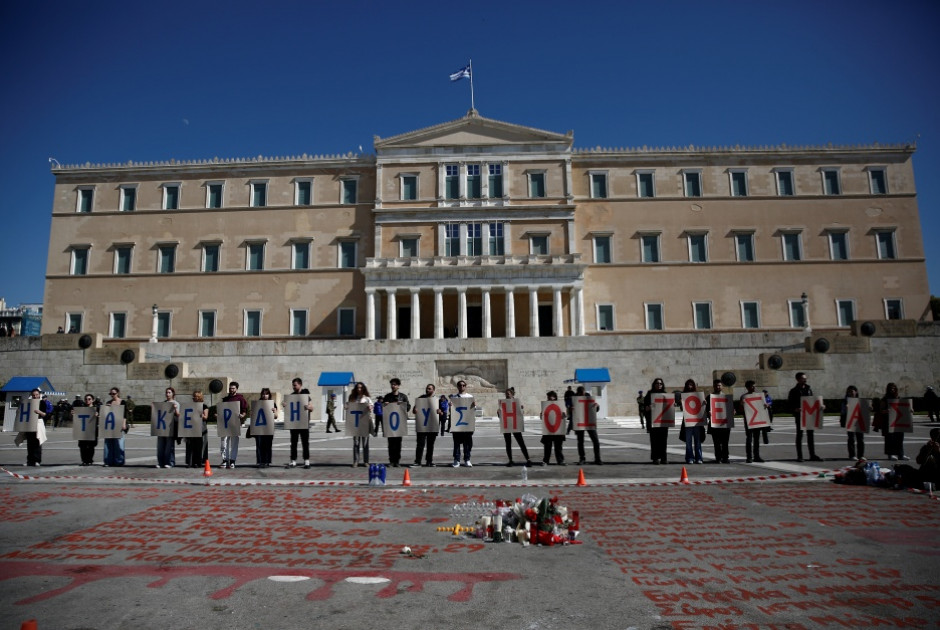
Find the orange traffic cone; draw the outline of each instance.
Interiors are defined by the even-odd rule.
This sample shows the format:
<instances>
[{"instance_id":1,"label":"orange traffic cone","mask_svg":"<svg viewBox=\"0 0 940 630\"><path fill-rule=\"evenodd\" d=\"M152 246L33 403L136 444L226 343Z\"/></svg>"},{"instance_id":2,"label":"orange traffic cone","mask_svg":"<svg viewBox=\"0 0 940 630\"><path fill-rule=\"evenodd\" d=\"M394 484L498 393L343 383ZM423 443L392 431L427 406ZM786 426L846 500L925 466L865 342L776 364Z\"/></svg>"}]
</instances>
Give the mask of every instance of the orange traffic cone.
<instances>
[{"instance_id":1,"label":"orange traffic cone","mask_svg":"<svg viewBox=\"0 0 940 630\"><path fill-rule=\"evenodd\" d=\"M211 468L210 462L208 458L205 460L204 473L204 477L209 477L213 475Z\"/></svg>"},{"instance_id":2,"label":"orange traffic cone","mask_svg":"<svg viewBox=\"0 0 940 630\"><path fill-rule=\"evenodd\" d=\"M410 486L412 485L410 477L410 473L408 468L406 468L404 472L404 475L402 485L405 486Z\"/></svg>"},{"instance_id":3,"label":"orange traffic cone","mask_svg":"<svg viewBox=\"0 0 940 630\"><path fill-rule=\"evenodd\" d=\"M583 469L579 469L579 473L577 483L576 481L576 486L585 486L587 485L583 471Z\"/></svg>"},{"instance_id":4,"label":"orange traffic cone","mask_svg":"<svg viewBox=\"0 0 940 630\"><path fill-rule=\"evenodd\" d=\"M21 630L37 630L38 628L37 622L34 618L26 621L21 624Z\"/></svg>"},{"instance_id":5,"label":"orange traffic cone","mask_svg":"<svg viewBox=\"0 0 940 630\"><path fill-rule=\"evenodd\" d=\"M685 484L690 484L689 479L686 468L684 466L681 471L681 474L679 482Z\"/></svg>"}]
</instances>

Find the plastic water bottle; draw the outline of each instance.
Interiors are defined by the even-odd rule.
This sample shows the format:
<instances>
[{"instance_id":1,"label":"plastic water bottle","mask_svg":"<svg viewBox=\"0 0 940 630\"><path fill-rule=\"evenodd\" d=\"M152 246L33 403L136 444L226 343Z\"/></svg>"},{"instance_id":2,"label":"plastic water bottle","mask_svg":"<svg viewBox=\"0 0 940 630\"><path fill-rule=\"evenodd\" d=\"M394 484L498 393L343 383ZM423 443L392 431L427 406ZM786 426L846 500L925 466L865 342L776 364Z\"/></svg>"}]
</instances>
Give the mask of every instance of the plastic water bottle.
<instances>
[{"instance_id":1,"label":"plastic water bottle","mask_svg":"<svg viewBox=\"0 0 940 630\"><path fill-rule=\"evenodd\" d=\"M527 482L528 478L527 467L523 465L521 473L521 477L523 482Z\"/></svg>"}]
</instances>

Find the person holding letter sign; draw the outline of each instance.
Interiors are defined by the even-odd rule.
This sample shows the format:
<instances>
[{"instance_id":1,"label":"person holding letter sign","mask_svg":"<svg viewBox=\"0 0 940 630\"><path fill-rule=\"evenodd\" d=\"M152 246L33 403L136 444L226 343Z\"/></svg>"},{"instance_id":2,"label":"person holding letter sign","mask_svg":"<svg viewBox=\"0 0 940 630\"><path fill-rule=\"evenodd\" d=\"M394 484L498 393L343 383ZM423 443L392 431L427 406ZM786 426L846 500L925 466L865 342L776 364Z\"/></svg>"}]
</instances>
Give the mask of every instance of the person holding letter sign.
<instances>
[{"instance_id":1,"label":"person holding letter sign","mask_svg":"<svg viewBox=\"0 0 940 630\"><path fill-rule=\"evenodd\" d=\"M165 391L165 400L167 404L172 406L173 411L168 420L172 427L166 436L157 435L157 461L156 468L171 468L175 466L175 441L177 438L178 429L177 425L180 407L179 403L175 398L175 389L172 387L167 387ZM155 408L153 413L159 413Z\"/></svg>"},{"instance_id":2,"label":"person holding letter sign","mask_svg":"<svg viewBox=\"0 0 940 630\"><path fill-rule=\"evenodd\" d=\"M234 469L237 456L240 437L237 435L226 436L221 438L220 446L222 461L221 468L227 468ZM229 395L223 398L221 402L238 402L240 411L238 416L239 424L247 417L249 407L246 399L238 392L239 386L238 382L232 381L229 386Z\"/></svg>"},{"instance_id":3,"label":"person holding letter sign","mask_svg":"<svg viewBox=\"0 0 940 630\"><path fill-rule=\"evenodd\" d=\"M435 395L435 385L427 384L425 393L417 398L415 406L415 419L417 444L414 465L417 466L422 465L421 461L426 449L425 467L434 467L433 458L433 452L438 430L438 426L442 425L444 413L440 408L438 401Z\"/></svg>"},{"instance_id":4,"label":"person holding letter sign","mask_svg":"<svg viewBox=\"0 0 940 630\"><path fill-rule=\"evenodd\" d=\"M885 394L879 403L878 425L884 436L885 454L892 460L909 460L910 458L904 454L904 432L912 430L911 402L909 398L901 401L898 386L891 381L886 387Z\"/></svg>"},{"instance_id":5,"label":"person holding letter sign","mask_svg":"<svg viewBox=\"0 0 940 630\"><path fill-rule=\"evenodd\" d=\"M579 464L586 464L585 446L585 432L586 430L592 441L594 457L593 465L601 465L600 448L596 426L596 412L600 409L592 395L587 392L584 386L578 386L573 402L574 427L577 439L577 446L579 457Z\"/></svg>"},{"instance_id":6,"label":"person holding letter sign","mask_svg":"<svg viewBox=\"0 0 940 630\"><path fill-rule=\"evenodd\" d=\"M48 415L39 389L33 389L29 401L22 401L18 411L16 424L22 424L26 430L20 430L16 438L17 446L25 440L27 445L27 459L26 466L40 466L42 457L42 444L46 439L43 419Z\"/></svg>"},{"instance_id":7,"label":"person holding letter sign","mask_svg":"<svg viewBox=\"0 0 940 630\"><path fill-rule=\"evenodd\" d=\"M653 399L665 395L664 381L660 378L656 378L652 383L650 389L645 395L643 401L643 412L646 422L646 429L650 437L650 455L653 464L667 464L667 452L668 426L658 422L654 427L653 418Z\"/></svg>"},{"instance_id":8,"label":"person holding letter sign","mask_svg":"<svg viewBox=\"0 0 940 630\"><path fill-rule=\"evenodd\" d=\"M258 403L252 411L252 415L249 419L249 426L246 432L246 436L255 438L256 464L258 468L270 467L273 456L273 423L278 417L278 407L273 401L273 396L270 389L266 387L261 389ZM251 425L256 422L261 423L264 429L272 431L271 433L253 432ZM266 402L270 402L270 418L267 412Z\"/></svg>"},{"instance_id":9,"label":"person holding letter sign","mask_svg":"<svg viewBox=\"0 0 940 630\"><path fill-rule=\"evenodd\" d=\"M723 385L720 379L713 379L713 390L706 399L706 405L709 422L708 432L712 437L716 463L730 463L729 452L730 431L733 423L733 406L730 396L723 393Z\"/></svg>"},{"instance_id":10,"label":"person holding letter sign","mask_svg":"<svg viewBox=\"0 0 940 630\"><path fill-rule=\"evenodd\" d=\"M760 451L761 434L769 424L768 408L765 397L762 393L756 392L756 382L748 379L745 383L745 393L739 398L744 418L746 437L745 449L746 453L746 463L754 462L763 463L764 461L760 456Z\"/></svg>"},{"instance_id":11,"label":"person holding letter sign","mask_svg":"<svg viewBox=\"0 0 940 630\"><path fill-rule=\"evenodd\" d=\"M78 445L80 452L82 466L86 466L93 465L94 453L98 443L98 412L95 406L95 400L94 396L90 394L85 394L83 404L76 402L73 406L74 415L73 428L73 432L83 431L87 427L94 424L94 430L89 432L89 436L78 440ZM93 436L93 440L87 438Z\"/></svg>"},{"instance_id":12,"label":"person holding letter sign","mask_svg":"<svg viewBox=\"0 0 940 630\"><path fill-rule=\"evenodd\" d=\"M192 468L202 467L208 456L208 436L206 423L208 418L208 407L204 402L204 397L202 391L197 390L192 393L192 399L194 403L201 404L202 409L200 417L201 419L201 437L185 437L186 449L186 465Z\"/></svg>"},{"instance_id":13,"label":"person holding letter sign","mask_svg":"<svg viewBox=\"0 0 940 630\"><path fill-rule=\"evenodd\" d=\"M505 390L505 399L498 402L497 416L500 420L501 428L503 434L508 461L507 467L513 466L513 460L511 446L511 437L515 439L526 461L525 466L530 467L534 466L529 457L522 433L524 429L524 407L521 402L516 400L514 387L510 387Z\"/></svg>"},{"instance_id":14,"label":"person holding letter sign","mask_svg":"<svg viewBox=\"0 0 940 630\"><path fill-rule=\"evenodd\" d=\"M794 415L796 427L796 434L795 443L798 462L804 462L802 444L804 429L803 416L805 412L809 413L815 410L811 407L804 409L803 398L814 396L812 389L807 382L807 378L805 372L797 372L795 376L797 383L788 393L788 403ZM815 452L814 435L813 429L806 430L808 448L811 461L824 461Z\"/></svg>"},{"instance_id":15,"label":"person holding letter sign","mask_svg":"<svg viewBox=\"0 0 940 630\"><path fill-rule=\"evenodd\" d=\"M391 391L382 398L383 406L383 417L389 417L391 412L385 412L385 405L390 404L399 404L403 409L404 413L400 417L399 422L407 422L407 414L410 410L411 406L407 395L399 391L401 384L401 380L396 377L389 380ZM401 450L403 438L401 435L388 435L387 440L388 444L389 462L392 467L399 467L401 456ZM386 427L394 431L397 429L390 426L391 419L388 424L382 424L383 436L386 435Z\"/></svg>"},{"instance_id":16,"label":"person holding letter sign","mask_svg":"<svg viewBox=\"0 0 940 630\"><path fill-rule=\"evenodd\" d=\"M462 447L465 467L473 467L470 459L473 443L473 431L461 428L471 423L462 416L466 413L472 414L476 406L473 400L468 407L461 405L459 399L464 398L474 399L472 395L466 391L467 385L463 379L456 383L458 393L450 396L450 404L451 412L456 419L456 424L451 426L453 441L453 460L452 467L460 466L460 455ZM475 417L469 419L475 429Z\"/></svg>"},{"instance_id":17,"label":"person holding letter sign","mask_svg":"<svg viewBox=\"0 0 940 630\"><path fill-rule=\"evenodd\" d=\"M683 419L680 429L680 435L684 434L686 447L685 460L687 464L703 464L702 442L705 437L705 429L706 409L704 395L698 393L697 385L693 379L688 379L684 385L683 395L681 396Z\"/></svg>"},{"instance_id":18,"label":"person holding letter sign","mask_svg":"<svg viewBox=\"0 0 940 630\"><path fill-rule=\"evenodd\" d=\"M543 445L543 465L549 465L552 448L554 448L556 464L562 466L566 465L563 453L563 444L566 439L565 434L565 420L568 414L557 404L558 398L557 393L553 390L546 393L547 401L542 403L542 413L541 417L543 434L540 441ZM568 410L573 408L573 395L565 400L565 409ZM572 405L568 406L569 399Z\"/></svg>"},{"instance_id":19,"label":"person holding letter sign","mask_svg":"<svg viewBox=\"0 0 940 630\"><path fill-rule=\"evenodd\" d=\"M104 467L117 466L125 466L125 440L124 435L128 429L126 418L126 405L120 397L120 390L116 386L109 389L110 402L99 407L99 421L105 445Z\"/></svg>"},{"instance_id":20,"label":"person holding letter sign","mask_svg":"<svg viewBox=\"0 0 940 630\"><path fill-rule=\"evenodd\" d=\"M840 426L847 429L847 442L849 459L856 459L856 453L859 460L864 459L865 446L864 441L864 434L868 429L868 418L864 416L867 409L867 401L860 401L857 387L850 385L846 390L840 413Z\"/></svg>"},{"instance_id":21,"label":"person holding letter sign","mask_svg":"<svg viewBox=\"0 0 940 630\"><path fill-rule=\"evenodd\" d=\"M298 453L298 441L300 441L305 470L310 468L309 435L309 414L314 410L309 390L303 387L302 378L296 377L292 380L292 396L306 396L306 400L302 406L306 413L301 419L302 428L289 427L291 440L290 453L290 460L287 467L295 467ZM289 424L293 412L289 403L285 401L285 423ZM333 424L335 429L335 418ZM332 407L335 409L335 402Z\"/></svg>"},{"instance_id":22,"label":"person holding letter sign","mask_svg":"<svg viewBox=\"0 0 940 630\"><path fill-rule=\"evenodd\" d=\"M371 426L362 434L353 434L353 467L360 466L366 466L369 462L369 433L371 433ZM361 382L357 382L353 388L348 399L348 403L356 403L367 406L369 420L371 425L371 416L373 405L369 392L365 384ZM347 417L346 422L346 429L348 435L350 433L352 425ZM360 461L360 450L362 455L362 461Z\"/></svg>"}]
</instances>

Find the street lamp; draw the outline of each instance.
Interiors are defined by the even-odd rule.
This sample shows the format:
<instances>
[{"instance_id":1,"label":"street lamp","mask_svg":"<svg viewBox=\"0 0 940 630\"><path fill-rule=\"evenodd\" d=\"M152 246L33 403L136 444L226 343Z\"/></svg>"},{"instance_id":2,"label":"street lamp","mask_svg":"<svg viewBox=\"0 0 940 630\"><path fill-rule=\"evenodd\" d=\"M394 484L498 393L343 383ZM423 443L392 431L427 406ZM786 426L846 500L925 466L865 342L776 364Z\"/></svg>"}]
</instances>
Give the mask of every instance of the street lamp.
<instances>
[{"instance_id":1,"label":"street lamp","mask_svg":"<svg viewBox=\"0 0 940 630\"><path fill-rule=\"evenodd\" d=\"M151 336L149 341L152 343L155 343L159 340L157 339L158 333L158 304L153 304L152 309L152 331Z\"/></svg>"},{"instance_id":2,"label":"street lamp","mask_svg":"<svg viewBox=\"0 0 940 630\"><path fill-rule=\"evenodd\" d=\"M811 333L811 328L809 315L808 300L808 296L804 291L801 296L801 300L804 317L805 332L808 334Z\"/></svg>"}]
</instances>

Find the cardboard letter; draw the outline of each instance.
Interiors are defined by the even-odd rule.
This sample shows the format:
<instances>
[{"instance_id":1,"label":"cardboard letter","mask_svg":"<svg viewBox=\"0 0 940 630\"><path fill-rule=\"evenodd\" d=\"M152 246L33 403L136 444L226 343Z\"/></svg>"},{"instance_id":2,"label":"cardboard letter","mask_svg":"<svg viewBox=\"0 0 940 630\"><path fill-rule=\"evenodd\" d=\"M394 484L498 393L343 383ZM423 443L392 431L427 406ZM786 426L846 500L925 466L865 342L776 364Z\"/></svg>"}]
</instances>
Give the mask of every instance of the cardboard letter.
<instances>
[{"instance_id":1,"label":"cardboard letter","mask_svg":"<svg viewBox=\"0 0 940 630\"><path fill-rule=\"evenodd\" d=\"M852 398L846 398L846 432L868 433L871 426L871 412L870 401L866 399Z\"/></svg>"},{"instance_id":2,"label":"cardboard letter","mask_svg":"<svg viewBox=\"0 0 940 630\"><path fill-rule=\"evenodd\" d=\"M710 404L711 424L712 428L723 429L729 429L733 428L733 415L734 411L732 399L730 395L720 394L712 394L709 396Z\"/></svg>"},{"instance_id":3,"label":"cardboard letter","mask_svg":"<svg viewBox=\"0 0 940 630\"><path fill-rule=\"evenodd\" d=\"M18 432L37 432L39 419L37 412L42 408L40 406L41 400L35 399L27 399L22 402L19 408L15 410L16 413L14 426L14 430Z\"/></svg>"},{"instance_id":4,"label":"cardboard letter","mask_svg":"<svg viewBox=\"0 0 940 630\"><path fill-rule=\"evenodd\" d=\"M909 433L913 432L913 424L912 399L902 399L888 400L889 410L889 415L888 419L889 425L889 432L896 432Z\"/></svg>"},{"instance_id":5,"label":"cardboard letter","mask_svg":"<svg viewBox=\"0 0 940 630\"><path fill-rule=\"evenodd\" d=\"M596 429L597 423L597 404L594 398L589 396L573 396L572 401L573 405L572 409L574 430L592 430Z\"/></svg>"},{"instance_id":6,"label":"cardboard letter","mask_svg":"<svg viewBox=\"0 0 940 630\"><path fill-rule=\"evenodd\" d=\"M414 408L415 414L416 432L421 433L438 433L440 426L440 419L438 414L439 402L437 398L433 397L424 397L416 399Z\"/></svg>"},{"instance_id":7,"label":"cardboard letter","mask_svg":"<svg viewBox=\"0 0 940 630\"><path fill-rule=\"evenodd\" d=\"M651 414L652 426L657 427L671 427L675 426L675 398L674 394L668 393L653 393L650 398L651 404Z\"/></svg>"},{"instance_id":8,"label":"cardboard letter","mask_svg":"<svg viewBox=\"0 0 940 630\"><path fill-rule=\"evenodd\" d=\"M803 430L813 430L822 428L823 418L823 396L802 396L800 404L800 424Z\"/></svg>"},{"instance_id":9,"label":"cardboard letter","mask_svg":"<svg viewBox=\"0 0 940 630\"><path fill-rule=\"evenodd\" d=\"M402 437L408 435L407 417L407 413L405 405L398 403L383 403L383 416L385 437Z\"/></svg>"},{"instance_id":10,"label":"cardboard letter","mask_svg":"<svg viewBox=\"0 0 940 630\"><path fill-rule=\"evenodd\" d=\"M293 394L284 396L283 401L283 419L285 428L292 430L300 430L309 429L310 412L305 408L311 401L311 397L306 394Z\"/></svg>"},{"instance_id":11,"label":"cardboard letter","mask_svg":"<svg viewBox=\"0 0 940 630\"><path fill-rule=\"evenodd\" d=\"M524 431L524 417L522 411L522 406L517 399L501 399L499 402L498 414L502 433L514 433Z\"/></svg>"},{"instance_id":12,"label":"cardboard letter","mask_svg":"<svg viewBox=\"0 0 940 630\"><path fill-rule=\"evenodd\" d=\"M541 401L541 407L542 435L564 435L565 431L565 413L563 408L558 401Z\"/></svg>"},{"instance_id":13,"label":"cardboard letter","mask_svg":"<svg viewBox=\"0 0 940 630\"><path fill-rule=\"evenodd\" d=\"M180 403L180 412L178 434L179 437L184 437L201 438L203 426L203 402L189 402L187 403Z\"/></svg>"},{"instance_id":14,"label":"cardboard letter","mask_svg":"<svg viewBox=\"0 0 940 630\"><path fill-rule=\"evenodd\" d=\"M451 432L474 432L476 413L473 407L474 401L473 397L450 396L451 410Z\"/></svg>"},{"instance_id":15,"label":"cardboard letter","mask_svg":"<svg viewBox=\"0 0 940 630\"><path fill-rule=\"evenodd\" d=\"M355 402L347 402L345 412L345 435L356 437L367 437L371 435L372 418L370 408L368 404Z\"/></svg>"},{"instance_id":16,"label":"cardboard letter","mask_svg":"<svg viewBox=\"0 0 940 630\"><path fill-rule=\"evenodd\" d=\"M251 424L250 431L252 437L267 435L273 436L275 433L275 419L274 412L275 402L272 400L256 400L251 407L251 413L250 420Z\"/></svg>"},{"instance_id":17,"label":"cardboard letter","mask_svg":"<svg viewBox=\"0 0 940 630\"><path fill-rule=\"evenodd\" d=\"M231 401L229 402L220 402L217 406L217 435L220 437L238 437L240 434L241 422L239 418L241 406L239 401Z\"/></svg>"},{"instance_id":18,"label":"cardboard letter","mask_svg":"<svg viewBox=\"0 0 940 630\"><path fill-rule=\"evenodd\" d=\"M681 393L683 415L686 427L697 426L705 426L707 418L705 400L705 394L700 392Z\"/></svg>"},{"instance_id":19,"label":"cardboard letter","mask_svg":"<svg viewBox=\"0 0 940 630\"><path fill-rule=\"evenodd\" d=\"M101 405L99 415L99 433L102 438L119 438L123 437L123 429L125 405Z\"/></svg>"},{"instance_id":20,"label":"cardboard letter","mask_svg":"<svg viewBox=\"0 0 940 630\"><path fill-rule=\"evenodd\" d=\"M169 437L173 435L173 428L176 421L175 412L175 407L172 402L166 401L156 401L151 404L151 436Z\"/></svg>"},{"instance_id":21,"label":"cardboard letter","mask_svg":"<svg viewBox=\"0 0 940 630\"><path fill-rule=\"evenodd\" d=\"M769 416L764 396L760 393L755 393L751 394L746 394L741 397L742 406L745 419L745 425L748 430L758 429L770 426Z\"/></svg>"},{"instance_id":22,"label":"cardboard letter","mask_svg":"<svg viewBox=\"0 0 940 630\"><path fill-rule=\"evenodd\" d=\"M73 411L73 424L72 428L74 440L94 441L96 437L95 407L75 407Z\"/></svg>"}]
</instances>

